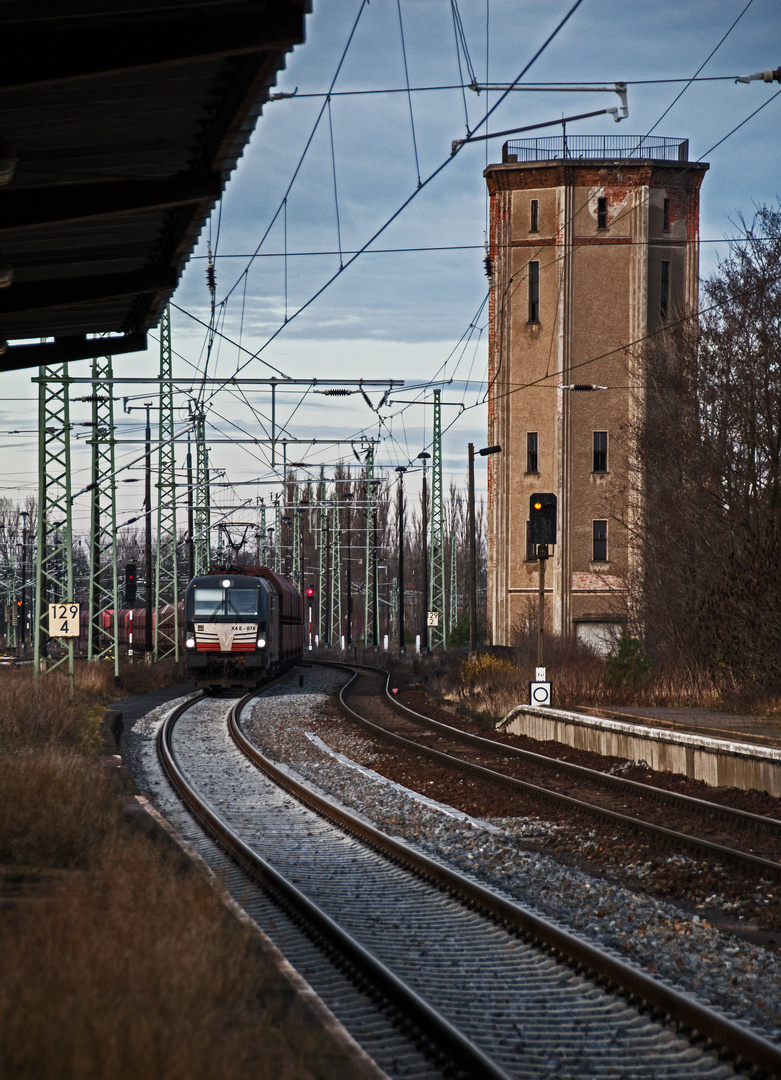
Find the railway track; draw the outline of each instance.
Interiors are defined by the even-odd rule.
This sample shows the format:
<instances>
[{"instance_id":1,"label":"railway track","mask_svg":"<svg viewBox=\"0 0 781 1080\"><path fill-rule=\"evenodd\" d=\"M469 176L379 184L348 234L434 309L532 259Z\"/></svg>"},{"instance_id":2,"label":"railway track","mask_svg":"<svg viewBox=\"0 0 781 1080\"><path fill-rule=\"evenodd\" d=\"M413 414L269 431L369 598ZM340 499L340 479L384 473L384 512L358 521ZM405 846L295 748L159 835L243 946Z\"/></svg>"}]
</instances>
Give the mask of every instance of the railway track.
<instances>
[{"instance_id":1,"label":"railway track","mask_svg":"<svg viewBox=\"0 0 781 1080\"><path fill-rule=\"evenodd\" d=\"M224 703L188 703L170 716L160 733L159 752L166 771L198 818L265 894L261 922L287 953L301 951L307 978L388 1075L493 1077L594 1076L728 1077L734 1070L702 1045L702 1038L769 1075L781 1075L781 1051L777 1046L591 945L392 839L303 785L262 756L242 733L241 714L245 699L230 710L231 740L215 719ZM670 1029L670 1021L699 1033L693 1042ZM323 945L327 959L313 959L314 941ZM346 993L344 971L359 985Z\"/></svg>"},{"instance_id":2,"label":"railway track","mask_svg":"<svg viewBox=\"0 0 781 1080\"><path fill-rule=\"evenodd\" d=\"M501 741L479 736L413 711L389 694L387 673L351 667L356 675L340 694L340 703L345 714L369 730L412 752L424 753L443 764L468 771L493 784L501 784L543 802L556 805L664 842L673 850L690 852L699 857L737 866L751 875L781 880L781 864L776 856L781 846L781 821L594 770L511 746ZM680 824L675 829L662 823L673 813ZM569 793L577 787L578 796Z\"/></svg>"}]
</instances>

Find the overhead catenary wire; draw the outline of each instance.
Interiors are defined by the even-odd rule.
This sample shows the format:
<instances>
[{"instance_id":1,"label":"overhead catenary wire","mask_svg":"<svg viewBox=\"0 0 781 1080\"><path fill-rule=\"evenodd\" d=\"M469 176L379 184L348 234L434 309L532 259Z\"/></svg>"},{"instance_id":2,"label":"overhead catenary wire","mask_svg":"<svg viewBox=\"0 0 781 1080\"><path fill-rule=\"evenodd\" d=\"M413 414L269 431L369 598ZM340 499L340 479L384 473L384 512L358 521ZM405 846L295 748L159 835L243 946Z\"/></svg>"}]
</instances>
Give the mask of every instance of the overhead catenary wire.
<instances>
[{"instance_id":1,"label":"overhead catenary wire","mask_svg":"<svg viewBox=\"0 0 781 1080\"><path fill-rule=\"evenodd\" d=\"M237 374L270 345L279 335L287 324L308 309L351 264L396 220L417 196L424 189L454 160L457 153L448 155L441 163L402 203L392 215L374 232L360 249L335 273L330 276L319 289L294 311L286 323L279 326L264 342L234 373ZM575 0L569 10L519 73L512 85L518 83L555 38L584 0ZM487 112L474 130L479 129L491 116L510 92L509 88Z\"/></svg>"},{"instance_id":2,"label":"overhead catenary wire","mask_svg":"<svg viewBox=\"0 0 781 1080\"><path fill-rule=\"evenodd\" d=\"M402 53L407 91L412 140L418 186L421 186L420 168L418 154L411 94L409 91L409 76L401 8L401 0L397 0L397 6L400 32Z\"/></svg>"}]
</instances>

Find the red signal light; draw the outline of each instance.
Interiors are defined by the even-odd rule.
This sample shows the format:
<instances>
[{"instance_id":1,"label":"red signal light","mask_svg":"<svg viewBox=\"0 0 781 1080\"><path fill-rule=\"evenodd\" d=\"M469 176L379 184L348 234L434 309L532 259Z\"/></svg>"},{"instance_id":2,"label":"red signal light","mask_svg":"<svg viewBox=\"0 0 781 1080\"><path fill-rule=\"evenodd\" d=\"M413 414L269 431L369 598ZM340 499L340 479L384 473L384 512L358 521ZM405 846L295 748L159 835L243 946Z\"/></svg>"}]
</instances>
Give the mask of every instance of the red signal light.
<instances>
[{"instance_id":1,"label":"red signal light","mask_svg":"<svg viewBox=\"0 0 781 1080\"><path fill-rule=\"evenodd\" d=\"M313 597L314 595L314 590L312 587L308 587L306 591L306 595L309 597Z\"/></svg>"}]
</instances>

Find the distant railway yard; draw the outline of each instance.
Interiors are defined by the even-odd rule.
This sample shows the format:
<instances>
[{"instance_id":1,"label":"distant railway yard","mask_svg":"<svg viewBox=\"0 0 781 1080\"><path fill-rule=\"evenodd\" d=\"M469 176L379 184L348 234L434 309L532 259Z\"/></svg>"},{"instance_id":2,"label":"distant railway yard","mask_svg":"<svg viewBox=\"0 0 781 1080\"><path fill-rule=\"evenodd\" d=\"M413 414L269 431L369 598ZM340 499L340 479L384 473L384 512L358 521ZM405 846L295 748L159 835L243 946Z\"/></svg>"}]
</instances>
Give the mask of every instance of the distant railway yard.
<instances>
[{"instance_id":1,"label":"distant railway yard","mask_svg":"<svg viewBox=\"0 0 781 1080\"><path fill-rule=\"evenodd\" d=\"M500 733L447 702L425 695L411 668L389 680L375 669L306 662L255 696L185 696L123 726L121 757L154 814L217 873L226 888L316 994L358 1074L395 1077L513 1077L781 1075L781 1003L780 800L762 792L707 787L700 781L653 771L642 763Z\"/></svg>"}]
</instances>

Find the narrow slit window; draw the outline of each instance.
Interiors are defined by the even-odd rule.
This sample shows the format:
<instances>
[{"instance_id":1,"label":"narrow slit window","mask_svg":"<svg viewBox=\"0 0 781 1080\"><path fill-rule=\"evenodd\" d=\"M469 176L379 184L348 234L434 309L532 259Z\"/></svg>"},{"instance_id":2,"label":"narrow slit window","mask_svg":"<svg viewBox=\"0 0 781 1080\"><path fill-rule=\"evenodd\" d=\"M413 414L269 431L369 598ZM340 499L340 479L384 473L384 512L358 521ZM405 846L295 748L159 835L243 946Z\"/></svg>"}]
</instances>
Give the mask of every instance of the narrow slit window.
<instances>
[{"instance_id":1,"label":"narrow slit window","mask_svg":"<svg viewBox=\"0 0 781 1080\"><path fill-rule=\"evenodd\" d=\"M670 261L661 261L660 286L660 314L662 320L667 320L669 313L670 268Z\"/></svg>"},{"instance_id":2,"label":"narrow slit window","mask_svg":"<svg viewBox=\"0 0 781 1080\"><path fill-rule=\"evenodd\" d=\"M538 432L527 432L527 462L526 473L539 473L538 446Z\"/></svg>"},{"instance_id":3,"label":"narrow slit window","mask_svg":"<svg viewBox=\"0 0 781 1080\"><path fill-rule=\"evenodd\" d=\"M532 199L530 205L530 232L537 232L539 229L539 201L536 199Z\"/></svg>"},{"instance_id":4,"label":"narrow slit window","mask_svg":"<svg viewBox=\"0 0 781 1080\"><path fill-rule=\"evenodd\" d=\"M666 197L663 201L663 231L670 231L670 199Z\"/></svg>"},{"instance_id":5,"label":"narrow slit window","mask_svg":"<svg viewBox=\"0 0 781 1080\"><path fill-rule=\"evenodd\" d=\"M528 265L528 290L529 312L528 319L529 323L539 323L539 261L531 261Z\"/></svg>"},{"instance_id":6,"label":"narrow slit window","mask_svg":"<svg viewBox=\"0 0 781 1080\"><path fill-rule=\"evenodd\" d=\"M592 560L595 562L607 562L607 520L594 520L593 525Z\"/></svg>"},{"instance_id":7,"label":"narrow slit window","mask_svg":"<svg viewBox=\"0 0 781 1080\"><path fill-rule=\"evenodd\" d=\"M599 197L597 201L597 229L607 229L607 197Z\"/></svg>"},{"instance_id":8,"label":"narrow slit window","mask_svg":"<svg viewBox=\"0 0 781 1080\"><path fill-rule=\"evenodd\" d=\"M593 472L607 472L607 457L608 435L607 431L594 431L593 436Z\"/></svg>"}]
</instances>

